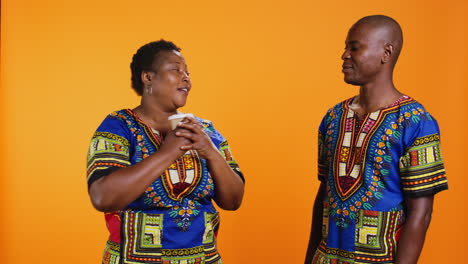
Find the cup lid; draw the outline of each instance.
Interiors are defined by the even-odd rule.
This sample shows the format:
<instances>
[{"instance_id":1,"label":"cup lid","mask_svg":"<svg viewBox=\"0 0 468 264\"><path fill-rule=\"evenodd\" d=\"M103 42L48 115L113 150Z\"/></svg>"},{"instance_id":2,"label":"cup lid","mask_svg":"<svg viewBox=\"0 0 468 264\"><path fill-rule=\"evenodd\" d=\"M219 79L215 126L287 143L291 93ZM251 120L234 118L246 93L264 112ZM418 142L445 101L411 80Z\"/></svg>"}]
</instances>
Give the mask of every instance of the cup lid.
<instances>
[{"instance_id":1,"label":"cup lid","mask_svg":"<svg viewBox=\"0 0 468 264\"><path fill-rule=\"evenodd\" d=\"M194 115L190 113L178 113L180 114L175 114L168 117L168 120L177 119L181 118L190 117L194 118Z\"/></svg>"}]
</instances>

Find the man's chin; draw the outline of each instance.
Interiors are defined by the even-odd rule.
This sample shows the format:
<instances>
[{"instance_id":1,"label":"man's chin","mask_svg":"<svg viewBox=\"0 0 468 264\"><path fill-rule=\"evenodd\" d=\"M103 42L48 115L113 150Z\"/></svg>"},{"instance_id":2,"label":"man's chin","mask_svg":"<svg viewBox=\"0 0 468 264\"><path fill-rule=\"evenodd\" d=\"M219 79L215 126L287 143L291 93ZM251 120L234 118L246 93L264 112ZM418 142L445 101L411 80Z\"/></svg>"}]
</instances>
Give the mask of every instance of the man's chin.
<instances>
[{"instance_id":1,"label":"man's chin","mask_svg":"<svg viewBox=\"0 0 468 264\"><path fill-rule=\"evenodd\" d=\"M350 78L346 78L346 75L344 78L345 83L353 85L358 86L362 85L362 83L356 80Z\"/></svg>"}]
</instances>

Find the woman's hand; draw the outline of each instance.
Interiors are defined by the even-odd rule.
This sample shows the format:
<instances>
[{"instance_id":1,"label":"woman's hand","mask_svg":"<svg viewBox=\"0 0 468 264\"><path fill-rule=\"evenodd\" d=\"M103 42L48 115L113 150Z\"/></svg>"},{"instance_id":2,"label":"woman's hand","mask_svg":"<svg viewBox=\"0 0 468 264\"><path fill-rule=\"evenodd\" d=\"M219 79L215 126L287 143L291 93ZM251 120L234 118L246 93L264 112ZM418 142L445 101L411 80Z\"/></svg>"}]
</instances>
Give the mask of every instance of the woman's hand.
<instances>
[{"instance_id":1,"label":"woman's hand","mask_svg":"<svg viewBox=\"0 0 468 264\"><path fill-rule=\"evenodd\" d=\"M202 125L198 123L198 121L191 117L186 117L182 122L178 124L178 130L175 131L175 135L179 137L183 138L191 142L179 148L185 152L189 150L196 150L199 155L203 158L209 160L215 157L215 155L220 155L218 150L213 143L207 134L203 130Z\"/></svg>"},{"instance_id":2,"label":"woman's hand","mask_svg":"<svg viewBox=\"0 0 468 264\"><path fill-rule=\"evenodd\" d=\"M187 129L180 127L176 127L175 129L170 131L165 135L164 140L161 145L160 151L164 153L168 153L171 157L174 157L174 160L184 154L187 150L186 150L181 147L186 146L192 144L191 140L185 137L179 136L176 134L181 133L191 133L191 131Z\"/></svg>"},{"instance_id":3,"label":"woman's hand","mask_svg":"<svg viewBox=\"0 0 468 264\"><path fill-rule=\"evenodd\" d=\"M207 159L209 172L215 183L215 195L214 199L220 208L227 210L234 210L238 209L242 201L244 192L244 184L240 177L232 170L222 155L213 143L210 138L203 130L202 125L197 122L194 118L187 117L178 126L186 131L176 131L176 136L183 137L191 141L191 143L180 148L185 151L190 150L196 150L201 157Z\"/></svg>"},{"instance_id":4,"label":"woman's hand","mask_svg":"<svg viewBox=\"0 0 468 264\"><path fill-rule=\"evenodd\" d=\"M180 148L192 143L189 139L174 135L179 132L190 133L190 131L183 128L178 128L167 133L159 150L143 160L131 166L117 170L104 177L101 178L92 183L89 189L89 193L94 206L98 211L109 212L125 209L130 203L138 198L154 180L155 180L178 158L186 152Z\"/></svg>"}]
</instances>

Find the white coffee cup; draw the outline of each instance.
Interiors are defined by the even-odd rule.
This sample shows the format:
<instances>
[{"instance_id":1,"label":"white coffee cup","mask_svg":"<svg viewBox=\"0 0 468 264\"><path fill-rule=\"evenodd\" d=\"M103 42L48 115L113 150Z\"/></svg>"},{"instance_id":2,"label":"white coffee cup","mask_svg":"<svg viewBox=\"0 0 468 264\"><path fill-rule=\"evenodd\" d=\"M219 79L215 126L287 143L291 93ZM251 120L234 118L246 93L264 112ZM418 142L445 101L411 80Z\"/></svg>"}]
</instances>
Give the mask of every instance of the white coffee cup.
<instances>
[{"instance_id":1,"label":"white coffee cup","mask_svg":"<svg viewBox=\"0 0 468 264\"><path fill-rule=\"evenodd\" d=\"M194 115L190 113L178 113L180 114L175 114L168 117L169 122L170 120L171 128L174 129L177 127L178 123L182 121L183 119L187 117L191 117L194 118Z\"/></svg>"}]
</instances>

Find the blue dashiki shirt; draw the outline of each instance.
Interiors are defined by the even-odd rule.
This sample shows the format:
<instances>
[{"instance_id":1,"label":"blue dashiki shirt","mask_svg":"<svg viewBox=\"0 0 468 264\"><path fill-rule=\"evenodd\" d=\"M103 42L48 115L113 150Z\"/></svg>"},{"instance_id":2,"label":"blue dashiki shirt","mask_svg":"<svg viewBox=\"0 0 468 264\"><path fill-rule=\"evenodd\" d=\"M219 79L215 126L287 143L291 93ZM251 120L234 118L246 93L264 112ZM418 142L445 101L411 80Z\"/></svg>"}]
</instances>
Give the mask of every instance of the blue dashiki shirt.
<instances>
[{"instance_id":1,"label":"blue dashiki shirt","mask_svg":"<svg viewBox=\"0 0 468 264\"><path fill-rule=\"evenodd\" d=\"M222 263L221 259L216 247L216 238L219 222L219 215L212 203L215 185L209 173L206 160L199 157L195 151L188 151L167 168L165 172L149 186L142 195L124 210L105 214L105 219L110 235L104 251L102 263L108 264L127 263L160 263L169 264ZM159 150L162 140L158 132L152 129L140 120L132 110L126 109L111 113L102 123L94 134L89 149L87 166L88 186L101 177L104 177L114 171L137 163ZM196 118L234 171L244 180L237 163L232 156L227 142L219 132L215 130L211 122Z\"/></svg>"},{"instance_id":2,"label":"blue dashiki shirt","mask_svg":"<svg viewBox=\"0 0 468 264\"><path fill-rule=\"evenodd\" d=\"M414 197L429 196L448 188L440 147L439 129L436 120L425 110L423 106L408 96L404 96L395 103L381 110L367 114L360 119L349 107L354 98L350 98L330 109L325 116L319 128L319 178L326 186L326 196L324 200L322 238L311 263L331 263L335 264L358 263L393 263L395 256L399 233L405 221L404 204L405 197Z\"/></svg>"}]
</instances>

